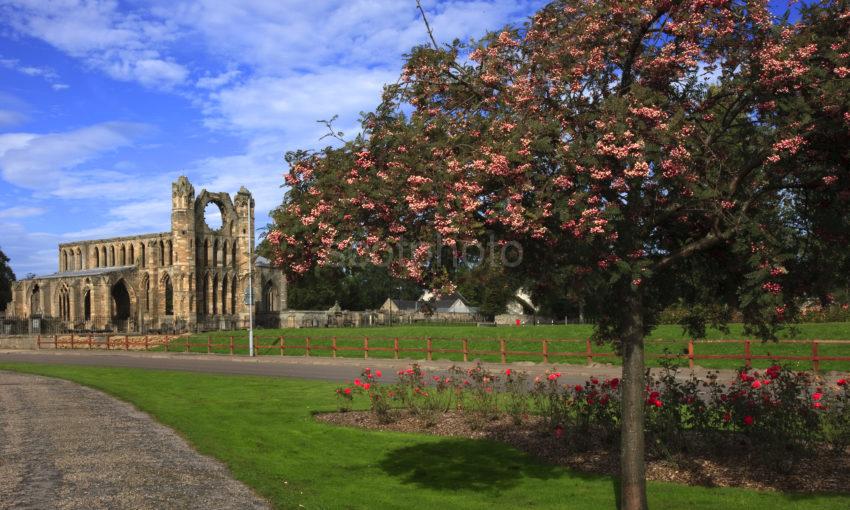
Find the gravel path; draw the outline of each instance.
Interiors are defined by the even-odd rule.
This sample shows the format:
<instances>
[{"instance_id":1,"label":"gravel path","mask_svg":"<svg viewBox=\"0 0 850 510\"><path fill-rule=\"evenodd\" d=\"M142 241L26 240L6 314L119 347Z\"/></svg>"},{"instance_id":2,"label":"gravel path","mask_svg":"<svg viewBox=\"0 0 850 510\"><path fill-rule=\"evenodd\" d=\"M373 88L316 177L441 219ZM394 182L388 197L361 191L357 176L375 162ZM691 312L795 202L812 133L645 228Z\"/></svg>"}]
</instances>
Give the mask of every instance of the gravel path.
<instances>
[{"instance_id":1,"label":"gravel path","mask_svg":"<svg viewBox=\"0 0 850 510\"><path fill-rule=\"evenodd\" d=\"M219 509L267 509L268 505L243 484L234 480L222 464L196 452L174 432L131 406L95 390L62 380L0 371L0 509Z\"/></svg>"}]
</instances>

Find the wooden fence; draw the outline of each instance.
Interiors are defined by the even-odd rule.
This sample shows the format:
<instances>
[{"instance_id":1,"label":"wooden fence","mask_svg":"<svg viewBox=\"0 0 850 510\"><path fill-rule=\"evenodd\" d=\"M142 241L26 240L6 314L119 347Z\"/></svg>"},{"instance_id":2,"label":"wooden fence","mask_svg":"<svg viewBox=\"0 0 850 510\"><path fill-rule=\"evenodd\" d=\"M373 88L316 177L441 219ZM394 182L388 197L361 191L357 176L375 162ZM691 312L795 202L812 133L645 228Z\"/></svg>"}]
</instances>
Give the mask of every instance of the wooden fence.
<instances>
[{"instance_id":1,"label":"wooden fence","mask_svg":"<svg viewBox=\"0 0 850 510\"><path fill-rule=\"evenodd\" d=\"M372 338L372 346L369 337L357 338L342 338L344 345L339 345L337 336L330 339L330 345L318 344L308 336L294 343L281 336L273 338L255 338L255 355L274 353L283 356L294 351L302 351L306 357L314 353L327 352L334 358L341 352L362 352L364 359L369 359L370 353L381 352L393 352L393 359L400 359L408 354L424 354L427 360L433 360L434 354L460 354L464 362L475 356L499 356L501 363L508 363L510 357L539 358L544 363L549 363L552 357L573 357L584 358L589 365L597 358L617 357L616 353L593 351L593 342L589 339L583 340L585 348L580 351L565 351L558 349L561 344L582 342L582 340L556 339L514 339L515 342L541 344L536 350L509 350L509 339L472 339L476 342L492 342L493 349L470 349L470 339L394 338ZM810 344L810 354L802 355L752 354L753 340L706 340L696 341L692 339L687 342L687 352L680 354L646 353L648 358L688 359L689 368L693 369L696 360L742 360L747 368L752 367L752 360L795 361L811 362L813 371L820 371L820 361L833 361L850 362L850 356L825 356L819 354L819 347L824 344L839 344L850 345L850 340L783 340L777 344ZM248 348L244 344L236 343L232 335L224 343L214 343L211 334L205 342L193 342L191 338L157 337L157 341L151 341L148 336L105 336L62 337L55 335L49 340L38 336L37 343L39 349L48 348L126 350L149 350L160 347L167 352L190 352L194 349L206 350L207 353L226 352L233 355L239 350ZM701 354L696 352L696 346L706 344L741 344L744 351L740 354ZM457 348L435 347L434 340L456 344ZM401 347L402 342L419 342L419 347ZM391 342L393 346L376 346L376 341L386 344ZM324 343L328 338L320 338ZM273 340L270 344L261 344Z\"/></svg>"}]
</instances>

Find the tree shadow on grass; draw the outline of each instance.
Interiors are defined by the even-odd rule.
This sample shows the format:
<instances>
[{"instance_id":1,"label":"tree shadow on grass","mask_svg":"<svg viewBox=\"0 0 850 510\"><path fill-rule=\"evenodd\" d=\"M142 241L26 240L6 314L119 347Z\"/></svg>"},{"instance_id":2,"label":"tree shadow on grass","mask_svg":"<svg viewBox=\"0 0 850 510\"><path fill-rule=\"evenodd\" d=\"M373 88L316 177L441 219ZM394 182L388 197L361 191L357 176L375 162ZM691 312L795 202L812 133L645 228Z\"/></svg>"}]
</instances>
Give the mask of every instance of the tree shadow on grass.
<instances>
[{"instance_id":1,"label":"tree shadow on grass","mask_svg":"<svg viewBox=\"0 0 850 510\"><path fill-rule=\"evenodd\" d=\"M492 441L455 439L447 439L436 442L422 443L392 450L379 465L389 475L399 478L404 484L413 484L422 488L441 490L466 490L483 491L513 487L526 478L549 480L565 476L569 473L562 468L538 463L526 455L506 445Z\"/></svg>"}]
</instances>

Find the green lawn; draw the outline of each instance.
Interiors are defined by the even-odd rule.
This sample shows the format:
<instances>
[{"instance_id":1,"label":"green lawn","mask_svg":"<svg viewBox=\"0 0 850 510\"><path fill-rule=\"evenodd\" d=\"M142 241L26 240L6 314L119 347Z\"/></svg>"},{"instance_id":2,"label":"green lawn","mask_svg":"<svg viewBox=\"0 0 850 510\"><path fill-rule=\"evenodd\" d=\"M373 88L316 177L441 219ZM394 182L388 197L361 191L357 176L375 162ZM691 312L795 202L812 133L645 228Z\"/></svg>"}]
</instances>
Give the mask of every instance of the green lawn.
<instances>
[{"instance_id":1,"label":"green lawn","mask_svg":"<svg viewBox=\"0 0 850 510\"><path fill-rule=\"evenodd\" d=\"M507 351L522 351L534 354L508 356L508 361L543 361L541 339L550 339L549 352L585 352L585 339L592 334L592 325L576 325L501 327L416 325L368 328L267 329L255 331L255 343L262 346L271 345L275 348L261 350L260 354L280 355L280 338L284 339L286 347L284 355L305 355L306 338L310 338L311 356L329 356L333 337L339 347L362 347L368 337L370 349L379 348L392 349L395 337L399 339L399 349L425 349L427 337L432 339L432 349L462 350L461 339L467 339L470 351L499 351L499 339L505 339ZM687 338L681 327L673 325L661 325L652 332L647 343L647 353L652 354L685 354L687 350ZM807 323L782 333L782 339L850 340L850 323ZM751 350L753 355L778 355L807 356L811 354L811 346L807 344L779 344L753 339ZM236 353L247 354L247 331L225 331L200 334L190 338L192 343L228 344L233 336ZM745 345L701 343L698 339L695 348L696 354L723 355L743 355ZM741 324L731 324L729 334L709 329L706 340L746 338ZM850 344L820 344L819 351L820 356L850 356ZM743 365L743 360L707 360L698 360L696 364L709 368L737 368ZM577 356L550 356L550 364L585 363L584 354ZM820 370L850 370L850 362L823 361ZM433 352L433 359L462 360L462 354ZM494 354L471 354L469 359L480 359L484 361L500 361L500 355ZM811 369L811 363L807 361L784 361L795 369ZM421 352L400 352L402 358L423 359L427 355ZM389 358L395 354L389 350L370 352L370 357ZM362 352L340 350L337 355L348 357L363 357ZM613 352L609 345L592 345L593 352ZM599 357L595 361L619 364L618 357ZM773 363L768 360L755 360L752 366L764 368ZM213 348L212 352L229 353L229 347ZM190 347L193 352L206 352L206 346ZM650 357L649 364L657 366L658 362ZM174 350L186 350L179 345L175 345ZM554 342L554 340L573 340L566 342Z\"/></svg>"},{"instance_id":2,"label":"green lawn","mask_svg":"<svg viewBox=\"0 0 850 510\"><path fill-rule=\"evenodd\" d=\"M468 509L517 508L607 509L616 507L616 481L608 477L583 474L541 463L505 445L492 442L340 428L315 422L310 413L335 409L334 384L290 379L222 376L130 369L7 364L0 364L1 368L65 378L96 388L129 402L176 430L203 453L219 458L228 465L234 475L274 503L277 508L436 508L461 508ZM655 509L776 508L813 509L850 509L849 495L811 495L695 487L653 482L648 485L650 506Z\"/></svg>"}]
</instances>

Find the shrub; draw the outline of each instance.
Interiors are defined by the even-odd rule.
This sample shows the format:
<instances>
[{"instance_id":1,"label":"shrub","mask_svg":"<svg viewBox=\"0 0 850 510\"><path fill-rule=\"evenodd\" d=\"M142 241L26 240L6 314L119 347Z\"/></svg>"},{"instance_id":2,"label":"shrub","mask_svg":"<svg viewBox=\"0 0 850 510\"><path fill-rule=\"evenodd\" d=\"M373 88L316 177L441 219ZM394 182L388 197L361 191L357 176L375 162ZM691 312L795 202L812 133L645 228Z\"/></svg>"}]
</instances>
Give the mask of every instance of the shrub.
<instances>
[{"instance_id":1,"label":"shrub","mask_svg":"<svg viewBox=\"0 0 850 510\"><path fill-rule=\"evenodd\" d=\"M528 375L524 372L515 371L509 368L504 371L505 376L504 383L505 407L508 414L517 425L527 418L529 410L529 396L527 387L528 381Z\"/></svg>"},{"instance_id":2,"label":"shrub","mask_svg":"<svg viewBox=\"0 0 850 510\"><path fill-rule=\"evenodd\" d=\"M481 428L485 423L494 419L500 414L496 389L499 377L490 372L477 363L474 367L467 370L466 377L463 382L465 389L463 403L463 410L469 424L474 428Z\"/></svg>"},{"instance_id":3,"label":"shrub","mask_svg":"<svg viewBox=\"0 0 850 510\"><path fill-rule=\"evenodd\" d=\"M391 408L390 399L390 394L394 393L391 389L384 385L380 384L378 380L383 376L380 370L373 371L369 368L365 368L361 373L361 378L354 380L354 385L358 387L360 392L365 393L369 398L371 410L381 423L386 423L392 420L390 413Z\"/></svg>"},{"instance_id":4,"label":"shrub","mask_svg":"<svg viewBox=\"0 0 850 510\"><path fill-rule=\"evenodd\" d=\"M353 401L353 392L351 387L346 386L342 387L337 387L336 392L339 412L347 412L351 410Z\"/></svg>"}]
</instances>

